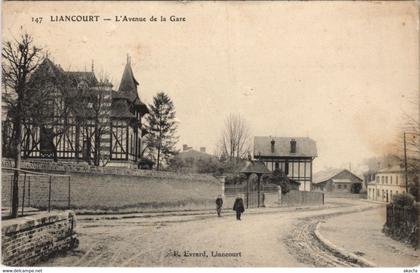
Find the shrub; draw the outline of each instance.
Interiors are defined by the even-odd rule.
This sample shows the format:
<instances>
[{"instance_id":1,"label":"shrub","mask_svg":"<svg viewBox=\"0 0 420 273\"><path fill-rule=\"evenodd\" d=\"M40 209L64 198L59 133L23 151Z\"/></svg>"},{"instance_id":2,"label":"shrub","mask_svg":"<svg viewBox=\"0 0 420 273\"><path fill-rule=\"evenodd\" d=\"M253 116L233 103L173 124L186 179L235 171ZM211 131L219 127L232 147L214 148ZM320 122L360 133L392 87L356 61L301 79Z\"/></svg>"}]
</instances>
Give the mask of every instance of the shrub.
<instances>
[{"instance_id":1,"label":"shrub","mask_svg":"<svg viewBox=\"0 0 420 273\"><path fill-rule=\"evenodd\" d=\"M398 194L394 195L391 202L394 206L402 208L406 207L407 208L412 208L414 205L414 198L411 194L403 193L402 194Z\"/></svg>"},{"instance_id":2,"label":"shrub","mask_svg":"<svg viewBox=\"0 0 420 273\"><path fill-rule=\"evenodd\" d=\"M225 182L226 184L230 184L232 185L237 184L241 184L247 180L247 178L245 174L231 174L227 176L226 175Z\"/></svg>"},{"instance_id":3,"label":"shrub","mask_svg":"<svg viewBox=\"0 0 420 273\"><path fill-rule=\"evenodd\" d=\"M281 188L282 193L284 194L288 193L291 189L290 181L285 173L278 169L277 169L275 170L274 170L269 180L272 183L280 186Z\"/></svg>"},{"instance_id":4,"label":"shrub","mask_svg":"<svg viewBox=\"0 0 420 273\"><path fill-rule=\"evenodd\" d=\"M413 179L413 181L408 184L408 192L412 195L413 195L416 201L419 201L419 185L418 178L416 175Z\"/></svg>"},{"instance_id":5,"label":"shrub","mask_svg":"<svg viewBox=\"0 0 420 273\"><path fill-rule=\"evenodd\" d=\"M147 158L142 158L138 164L138 168L141 169L147 169L151 170L152 169L154 164L155 164L155 162Z\"/></svg>"}]
</instances>

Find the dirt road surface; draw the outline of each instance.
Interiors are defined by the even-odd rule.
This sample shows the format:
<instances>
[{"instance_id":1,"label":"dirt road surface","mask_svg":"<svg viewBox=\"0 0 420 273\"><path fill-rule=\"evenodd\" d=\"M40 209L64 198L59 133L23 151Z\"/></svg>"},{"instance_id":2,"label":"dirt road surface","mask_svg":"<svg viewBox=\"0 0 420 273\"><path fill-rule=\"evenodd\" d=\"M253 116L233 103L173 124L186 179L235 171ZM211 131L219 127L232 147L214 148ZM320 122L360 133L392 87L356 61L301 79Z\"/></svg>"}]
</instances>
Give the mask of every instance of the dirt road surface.
<instances>
[{"instance_id":1,"label":"dirt road surface","mask_svg":"<svg viewBox=\"0 0 420 273\"><path fill-rule=\"evenodd\" d=\"M211 266L229 267L233 266L252 267L258 266L285 267L341 266L346 267L359 266L349 261L340 259L323 249L313 235L313 230L316 223L327 217L343 214L355 210L368 210L379 205L357 200L336 199L329 202L336 205L326 209L312 210L279 211L273 210L268 213L264 213L264 208L260 209L261 213L244 213L242 221L237 221L233 215L226 215L219 218L215 216L174 216L109 220L79 221L77 229L80 242L78 249L63 256L51 259L40 266L126 266L130 267L151 266L157 267L162 266L204 267ZM225 256L212 256L217 252Z\"/></svg>"}]
</instances>

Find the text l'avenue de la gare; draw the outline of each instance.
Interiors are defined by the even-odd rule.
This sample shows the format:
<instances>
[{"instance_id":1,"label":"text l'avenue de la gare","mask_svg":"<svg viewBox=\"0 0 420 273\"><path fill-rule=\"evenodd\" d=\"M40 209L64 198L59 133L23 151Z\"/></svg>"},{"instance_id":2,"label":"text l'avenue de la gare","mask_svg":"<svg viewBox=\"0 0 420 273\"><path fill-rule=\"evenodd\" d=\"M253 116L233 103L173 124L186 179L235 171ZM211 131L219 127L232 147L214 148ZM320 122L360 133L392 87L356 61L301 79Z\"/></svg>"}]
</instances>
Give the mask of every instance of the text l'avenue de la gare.
<instances>
[{"instance_id":1,"label":"text l'avenue de la gare","mask_svg":"<svg viewBox=\"0 0 420 273\"><path fill-rule=\"evenodd\" d=\"M142 22L146 23L147 22L187 22L187 17L173 15L165 16L161 15L157 16L139 16L117 15L110 16L92 15L50 15L48 19L52 23L92 23L106 21L110 21L119 23ZM32 22L39 23L43 23L43 17L32 17Z\"/></svg>"}]
</instances>

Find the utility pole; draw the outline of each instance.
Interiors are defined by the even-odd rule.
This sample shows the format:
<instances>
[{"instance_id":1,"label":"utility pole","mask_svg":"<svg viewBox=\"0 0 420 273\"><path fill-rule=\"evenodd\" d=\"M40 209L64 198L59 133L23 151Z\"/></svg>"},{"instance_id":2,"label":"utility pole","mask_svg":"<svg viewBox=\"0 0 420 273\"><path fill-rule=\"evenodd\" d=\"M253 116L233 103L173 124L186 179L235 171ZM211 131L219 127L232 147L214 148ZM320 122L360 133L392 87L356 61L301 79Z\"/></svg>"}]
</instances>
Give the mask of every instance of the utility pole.
<instances>
[{"instance_id":1,"label":"utility pole","mask_svg":"<svg viewBox=\"0 0 420 273\"><path fill-rule=\"evenodd\" d=\"M404 158L405 174L405 181L406 193L408 193L408 175L407 164L407 160L406 143L406 132L404 132Z\"/></svg>"}]
</instances>

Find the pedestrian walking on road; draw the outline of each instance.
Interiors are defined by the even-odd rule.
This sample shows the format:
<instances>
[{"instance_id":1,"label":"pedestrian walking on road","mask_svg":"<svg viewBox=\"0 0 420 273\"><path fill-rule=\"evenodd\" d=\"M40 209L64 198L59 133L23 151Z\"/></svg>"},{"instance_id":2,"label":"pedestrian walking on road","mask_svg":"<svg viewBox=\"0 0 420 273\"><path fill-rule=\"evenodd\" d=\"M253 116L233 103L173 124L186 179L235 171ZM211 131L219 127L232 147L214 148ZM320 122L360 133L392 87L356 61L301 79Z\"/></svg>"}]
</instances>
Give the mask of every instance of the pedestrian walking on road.
<instances>
[{"instance_id":1,"label":"pedestrian walking on road","mask_svg":"<svg viewBox=\"0 0 420 273\"><path fill-rule=\"evenodd\" d=\"M223 205L223 200L221 195L218 195L217 199L216 197L216 210L219 218L220 216L221 218L221 213Z\"/></svg>"},{"instance_id":2,"label":"pedestrian walking on road","mask_svg":"<svg viewBox=\"0 0 420 273\"><path fill-rule=\"evenodd\" d=\"M245 211L244 204L243 200L241 196L238 196L235 201L234 203L233 210L236 211L236 218L237 220L241 220L241 214Z\"/></svg>"}]
</instances>

